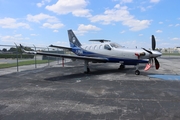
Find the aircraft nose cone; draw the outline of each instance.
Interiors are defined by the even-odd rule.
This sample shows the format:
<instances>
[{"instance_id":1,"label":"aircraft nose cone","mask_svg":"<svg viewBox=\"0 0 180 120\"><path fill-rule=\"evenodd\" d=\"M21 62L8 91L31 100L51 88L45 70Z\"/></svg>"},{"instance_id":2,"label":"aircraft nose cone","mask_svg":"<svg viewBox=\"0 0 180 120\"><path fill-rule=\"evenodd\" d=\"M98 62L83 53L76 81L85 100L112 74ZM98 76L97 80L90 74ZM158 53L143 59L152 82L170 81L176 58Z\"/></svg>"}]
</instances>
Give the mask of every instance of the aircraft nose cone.
<instances>
[{"instance_id":1,"label":"aircraft nose cone","mask_svg":"<svg viewBox=\"0 0 180 120\"><path fill-rule=\"evenodd\" d=\"M158 57L162 55L162 53L158 51L152 51L154 57Z\"/></svg>"}]
</instances>

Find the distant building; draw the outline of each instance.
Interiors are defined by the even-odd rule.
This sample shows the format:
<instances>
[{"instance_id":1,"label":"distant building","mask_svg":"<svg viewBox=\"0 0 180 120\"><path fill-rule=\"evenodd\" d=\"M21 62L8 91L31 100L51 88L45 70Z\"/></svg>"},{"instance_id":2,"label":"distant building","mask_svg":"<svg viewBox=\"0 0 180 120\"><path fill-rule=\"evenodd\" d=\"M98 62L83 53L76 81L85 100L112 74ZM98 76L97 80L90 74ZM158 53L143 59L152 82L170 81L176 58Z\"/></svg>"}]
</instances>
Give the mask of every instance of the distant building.
<instances>
[{"instance_id":1,"label":"distant building","mask_svg":"<svg viewBox=\"0 0 180 120\"><path fill-rule=\"evenodd\" d=\"M173 48L164 48L160 51L163 53L180 53L180 47L177 47Z\"/></svg>"}]
</instances>

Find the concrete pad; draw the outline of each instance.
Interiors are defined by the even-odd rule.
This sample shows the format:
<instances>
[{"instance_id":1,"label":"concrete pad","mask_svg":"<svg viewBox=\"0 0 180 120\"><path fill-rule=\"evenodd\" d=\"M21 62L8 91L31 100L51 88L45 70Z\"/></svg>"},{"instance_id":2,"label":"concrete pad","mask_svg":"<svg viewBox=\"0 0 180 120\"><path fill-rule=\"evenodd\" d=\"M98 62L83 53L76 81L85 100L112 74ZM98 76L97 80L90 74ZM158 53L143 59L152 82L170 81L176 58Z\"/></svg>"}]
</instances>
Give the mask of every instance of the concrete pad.
<instances>
[{"instance_id":1,"label":"concrete pad","mask_svg":"<svg viewBox=\"0 0 180 120\"><path fill-rule=\"evenodd\" d=\"M116 120L123 119L136 120L143 119L158 120L160 119L167 120L171 119L176 120L180 119L180 80L164 80L157 78L152 78L147 75L157 75L155 74L164 75L168 74L175 75L180 75L180 69L178 57L172 58L162 57L158 59L161 64L161 68L158 71L153 68L148 71L143 71L144 65L140 65L141 75L138 76L134 74L135 67L128 66L123 70L117 70L120 64L90 64L91 74L83 74L83 64L81 61L66 63L65 67L63 68L59 65L37 69L8 74L0 76L0 119L3 120L16 119L21 120L40 119L47 120L51 119L80 120L90 120L94 119L103 120Z\"/></svg>"}]
</instances>

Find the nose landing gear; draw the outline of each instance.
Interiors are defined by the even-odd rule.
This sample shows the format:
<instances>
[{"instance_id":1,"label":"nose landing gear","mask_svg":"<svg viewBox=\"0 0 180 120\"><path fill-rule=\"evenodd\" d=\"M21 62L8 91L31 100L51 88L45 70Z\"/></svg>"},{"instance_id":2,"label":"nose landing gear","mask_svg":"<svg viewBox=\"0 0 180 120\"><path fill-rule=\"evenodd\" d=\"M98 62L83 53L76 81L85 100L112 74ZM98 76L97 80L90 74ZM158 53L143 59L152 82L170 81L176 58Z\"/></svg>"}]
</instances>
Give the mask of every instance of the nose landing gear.
<instances>
[{"instance_id":1,"label":"nose landing gear","mask_svg":"<svg viewBox=\"0 0 180 120\"><path fill-rule=\"evenodd\" d=\"M140 71L139 70L135 70L135 74L138 75L140 75Z\"/></svg>"},{"instance_id":2,"label":"nose landing gear","mask_svg":"<svg viewBox=\"0 0 180 120\"><path fill-rule=\"evenodd\" d=\"M140 75L139 66L139 64L138 64L134 67L136 67L135 73L136 75Z\"/></svg>"}]
</instances>

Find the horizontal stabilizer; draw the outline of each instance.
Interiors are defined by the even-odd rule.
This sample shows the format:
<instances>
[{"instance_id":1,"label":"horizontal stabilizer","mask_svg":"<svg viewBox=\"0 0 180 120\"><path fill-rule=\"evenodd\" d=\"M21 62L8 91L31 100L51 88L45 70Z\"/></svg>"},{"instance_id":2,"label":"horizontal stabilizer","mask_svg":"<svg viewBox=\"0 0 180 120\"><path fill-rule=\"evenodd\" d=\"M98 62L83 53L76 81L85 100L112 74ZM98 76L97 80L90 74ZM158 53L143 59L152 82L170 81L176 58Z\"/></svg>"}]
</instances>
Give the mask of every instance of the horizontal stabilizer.
<instances>
[{"instance_id":1,"label":"horizontal stabilizer","mask_svg":"<svg viewBox=\"0 0 180 120\"><path fill-rule=\"evenodd\" d=\"M95 39L93 40L88 40L90 41L101 42L102 43L106 42L110 42L110 40L99 39Z\"/></svg>"}]
</instances>

